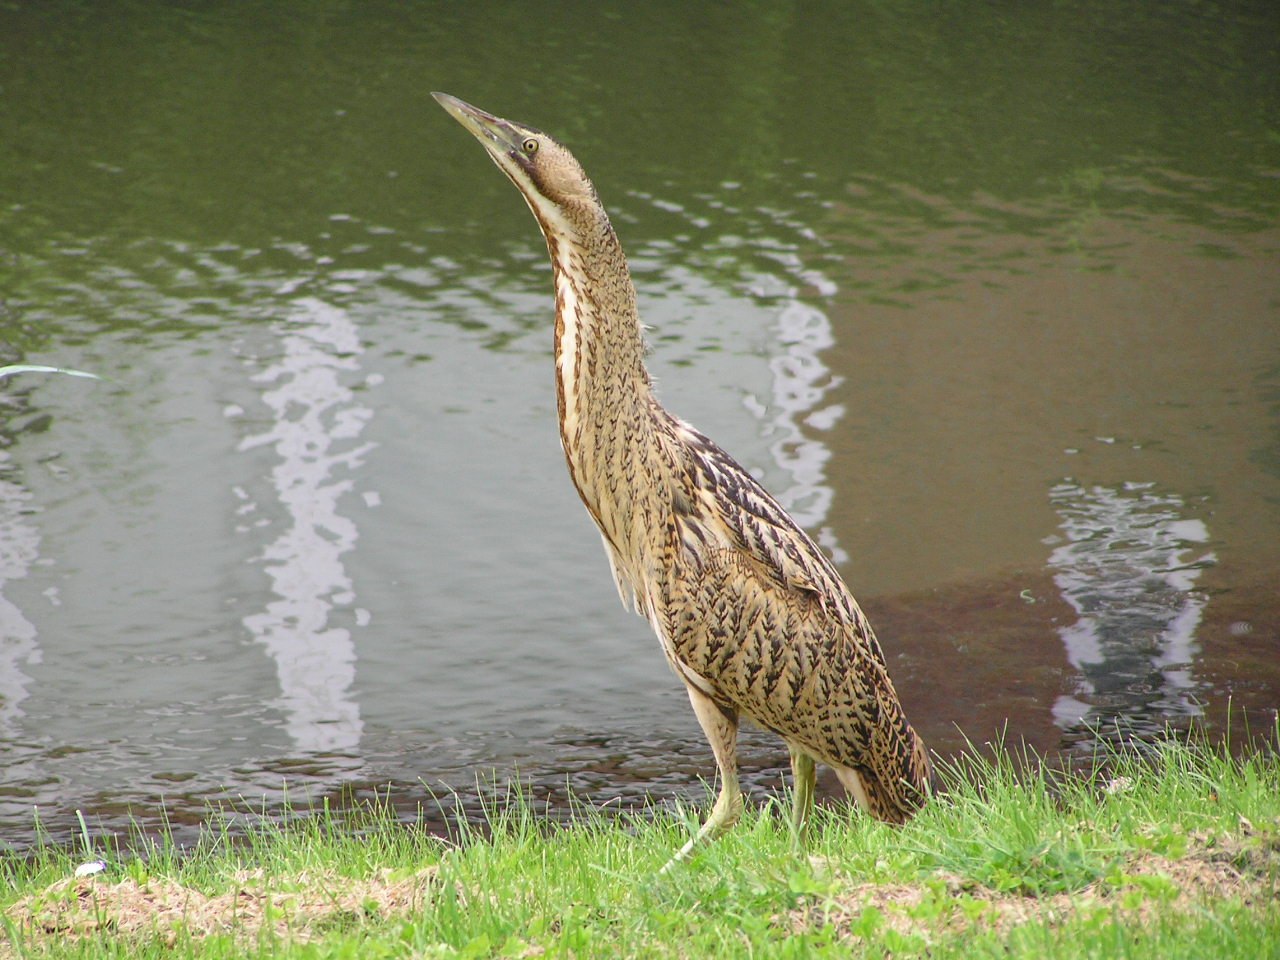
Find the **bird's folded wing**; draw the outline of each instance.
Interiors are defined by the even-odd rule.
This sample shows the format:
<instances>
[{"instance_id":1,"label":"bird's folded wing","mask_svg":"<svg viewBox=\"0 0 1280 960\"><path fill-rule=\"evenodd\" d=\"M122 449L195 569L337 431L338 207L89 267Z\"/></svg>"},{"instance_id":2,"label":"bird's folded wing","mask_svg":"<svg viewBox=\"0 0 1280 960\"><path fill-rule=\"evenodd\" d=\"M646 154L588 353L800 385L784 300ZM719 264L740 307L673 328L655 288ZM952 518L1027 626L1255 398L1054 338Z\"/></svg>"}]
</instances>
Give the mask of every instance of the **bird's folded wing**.
<instances>
[{"instance_id":1,"label":"bird's folded wing","mask_svg":"<svg viewBox=\"0 0 1280 960\"><path fill-rule=\"evenodd\" d=\"M691 498L700 505L693 520L723 546L739 551L760 574L786 590L808 595L830 615L861 631L866 622L831 561L776 501L740 464L706 437L686 425L689 459L686 471L693 489Z\"/></svg>"}]
</instances>

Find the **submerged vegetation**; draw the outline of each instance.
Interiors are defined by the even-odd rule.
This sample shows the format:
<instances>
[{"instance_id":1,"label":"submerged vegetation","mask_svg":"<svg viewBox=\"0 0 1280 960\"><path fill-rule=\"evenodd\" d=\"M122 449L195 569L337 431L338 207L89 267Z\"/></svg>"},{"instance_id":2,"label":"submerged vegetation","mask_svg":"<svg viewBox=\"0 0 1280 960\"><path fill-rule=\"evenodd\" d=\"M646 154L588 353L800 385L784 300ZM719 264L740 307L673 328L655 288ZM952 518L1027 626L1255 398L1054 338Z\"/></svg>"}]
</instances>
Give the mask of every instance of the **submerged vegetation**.
<instances>
[{"instance_id":1,"label":"submerged vegetation","mask_svg":"<svg viewBox=\"0 0 1280 960\"><path fill-rule=\"evenodd\" d=\"M0 868L0 957L124 956L421 957L643 956L1098 957L1257 957L1273 955L1280 933L1280 765L1270 747L1238 760L1225 751L1168 741L1151 750L1114 753L1090 775L1056 773L1001 750L969 753L941 771L945 793L905 827L890 827L836 806L819 812L807 856L795 852L783 818L769 805L748 813L737 829L667 876L657 871L697 822L695 811L629 818L586 811L568 828L540 821L518 795L490 813L491 835L441 840L377 807L340 821L325 807L286 826L260 825L241 843L211 829L193 851L162 842L104 856L105 870L76 877L86 853L51 847Z\"/></svg>"}]
</instances>

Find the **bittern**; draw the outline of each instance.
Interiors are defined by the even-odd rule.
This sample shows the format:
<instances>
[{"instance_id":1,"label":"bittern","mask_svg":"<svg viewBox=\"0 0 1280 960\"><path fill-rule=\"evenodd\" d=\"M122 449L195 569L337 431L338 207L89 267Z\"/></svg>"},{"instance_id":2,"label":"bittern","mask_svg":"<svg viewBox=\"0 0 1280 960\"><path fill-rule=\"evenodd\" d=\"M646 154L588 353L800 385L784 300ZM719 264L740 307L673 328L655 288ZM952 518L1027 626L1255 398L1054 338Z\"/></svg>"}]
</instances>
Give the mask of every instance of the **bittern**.
<instances>
[{"instance_id":1,"label":"bittern","mask_svg":"<svg viewBox=\"0 0 1280 960\"><path fill-rule=\"evenodd\" d=\"M538 129L496 117L446 94L435 93L436 100L473 135L522 194L544 234L552 265L555 291L554 361L560 437L570 477L600 533L622 603L647 618L686 691L718 765L720 790L709 817L671 863L732 826L742 813L735 749L740 718L748 718L781 736L788 746L794 780L791 822L802 843L813 804L816 760L828 764L860 807L881 820L902 823L926 800L930 775L926 748L904 715L876 635L830 560L754 478L714 442L666 410L657 399L644 363L645 347L632 280L622 247L591 181L567 147Z\"/></svg>"}]
</instances>

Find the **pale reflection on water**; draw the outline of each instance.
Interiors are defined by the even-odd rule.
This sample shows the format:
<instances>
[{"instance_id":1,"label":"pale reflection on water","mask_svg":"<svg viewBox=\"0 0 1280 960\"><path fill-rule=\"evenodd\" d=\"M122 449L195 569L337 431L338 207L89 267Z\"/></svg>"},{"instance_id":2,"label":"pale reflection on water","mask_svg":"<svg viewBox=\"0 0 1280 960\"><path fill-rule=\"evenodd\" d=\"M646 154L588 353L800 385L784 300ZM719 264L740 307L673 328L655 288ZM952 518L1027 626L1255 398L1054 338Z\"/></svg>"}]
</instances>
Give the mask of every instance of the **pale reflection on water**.
<instances>
[{"instance_id":1,"label":"pale reflection on water","mask_svg":"<svg viewBox=\"0 0 1280 960\"><path fill-rule=\"evenodd\" d=\"M747 397L748 409L767 423L765 431L774 461L788 473L790 484L774 493L801 526L811 531L838 563L849 559L826 521L835 495L826 478L826 466L832 454L819 435L835 426L844 411L842 405L826 403L826 394L840 382L821 359L821 352L835 343L829 316L811 300L832 297L837 293L837 285L817 268L806 266L794 249L779 249L780 244L768 243L765 254L779 265L778 275L759 274L750 282L753 295L777 298L781 303L775 327L776 351L768 360L772 378L772 410L753 397ZM802 285L811 288L808 301L799 298Z\"/></svg>"},{"instance_id":2,"label":"pale reflection on water","mask_svg":"<svg viewBox=\"0 0 1280 960\"><path fill-rule=\"evenodd\" d=\"M791 475L792 483L778 493L778 498L800 525L812 531L838 564L849 558L838 542L833 528L826 523L834 495L826 477L826 466L832 454L814 431L831 429L844 411L839 404L822 405L827 391L837 382L818 354L833 342L829 318L818 308L792 299L779 315L777 329L779 346L782 352L769 361L774 377L773 402L778 411L769 421L771 435L781 434L769 447L775 461Z\"/></svg>"},{"instance_id":3,"label":"pale reflection on water","mask_svg":"<svg viewBox=\"0 0 1280 960\"><path fill-rule=\"evenodd\" d=\"M300 753L353 752L359 746L363 725L352 687L355 677L356 651L350 629L330 623L333 609L353 606L356 595L341 558L355 547L359 533L356 524L340 511L340 499L354 488L349 475L361 465L374 444L357 442L373 411L359 403L338 374L358 371L361 349L356 327L343 310L314 297L300 297L292 302L292 315L282 322L281 355L253 381L273 386L261 395L275 420L267 431L244 438L239 447L242 452L269 445L280 456L270 475L271 489L289 525L252 562L261 563L277 598L242 622L264 646L276 664L281 692L275 705L285 713L285 728ZM242 487L238 487L240 532L252 531L258 518L278 516L279 509L267 509ZM355 607L356 625L368 625L370 612Z\"/></svg>"},{"instance_id":4,"label":"pale reflection on water","mask_svg":"<svg viewBox=\"0 0 1280 960\"><path fill-rule=\"evenodd\" d=\"M1216 560L1213 553L1202 548L1210 536L1203 520L1185 517L1185 504L1179 495L1156 491L1152 483L1130 483L1118 489L1065 481L1052 488L1049 496L1060 517L1064 541L1049 556L1056 585L1080 619L1060 630L1070 663L1079 673L1076 695L1061 695L1053 706L1054 721L1067 731L1129 734L1154 732L1163 722L1201 715L1193 666L1200 649L1195 636L1207 601L1194 587L1203 569Z\"/></svg>"},{"instance_id":5,"label":"pale reflection on water","mask_svg":"<svg viewBox=\"0 0 1280 960\"><path fill-rule=\"evenodd\" d=\"M12 469L12 459L6 451L0 450L0 738L11 738L18 734L17 720L22 714L20 705L27 697L31 678L23 668L38 663L40 655L36 628L19 606L4 595L6 584L25 578L39 557L40 538L38 530L26 519L34 509L30 492L6 476ZM3 770L3 779L8 779L14 772Z\"/></svg>"}]
</instances>

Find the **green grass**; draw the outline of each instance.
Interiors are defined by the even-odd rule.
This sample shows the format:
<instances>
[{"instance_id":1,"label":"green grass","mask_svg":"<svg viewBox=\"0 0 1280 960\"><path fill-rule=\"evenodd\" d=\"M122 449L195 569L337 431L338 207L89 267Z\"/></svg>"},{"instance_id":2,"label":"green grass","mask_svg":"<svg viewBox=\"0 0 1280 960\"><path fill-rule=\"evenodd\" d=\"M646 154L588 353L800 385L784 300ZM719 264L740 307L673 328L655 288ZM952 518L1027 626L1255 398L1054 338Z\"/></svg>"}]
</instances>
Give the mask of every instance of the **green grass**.
<instances>
[{"instance_id":1,"label":"green grass","mask_svg":"<svg viewBox=\"0 0 1280 960\"><path fill-rule=\"evenodd\" d=\"M1112 755L1098 776L1056 774L1002 752L969 754L941 772L946 791L905 828L888 827L839 807L821 812L807 856L794 853L784 819L772 806L749 812L734 831L668 876L656 872L696 825L695 815L624 819L586 813L567 829L539 821L517 797L491 814L492 836L449 845L374 808L340 823L323 809L286 827L260 826L242 843L212 829L197 849L180 853L166 843L118 856L97 878L70 878L85 853L47 848L30 861L0 865L0 957L616 957L1017 957L1260 958L1280 955L1280 765L1270 750L1239 760L1206 748L1171 742L1143 755Z\"/></svg>"}]
</instances>

